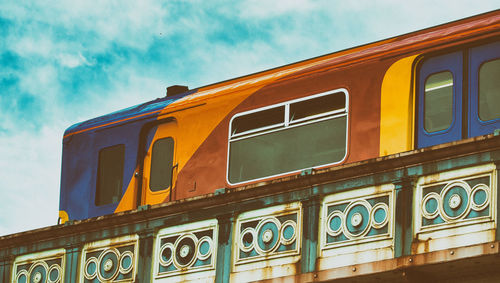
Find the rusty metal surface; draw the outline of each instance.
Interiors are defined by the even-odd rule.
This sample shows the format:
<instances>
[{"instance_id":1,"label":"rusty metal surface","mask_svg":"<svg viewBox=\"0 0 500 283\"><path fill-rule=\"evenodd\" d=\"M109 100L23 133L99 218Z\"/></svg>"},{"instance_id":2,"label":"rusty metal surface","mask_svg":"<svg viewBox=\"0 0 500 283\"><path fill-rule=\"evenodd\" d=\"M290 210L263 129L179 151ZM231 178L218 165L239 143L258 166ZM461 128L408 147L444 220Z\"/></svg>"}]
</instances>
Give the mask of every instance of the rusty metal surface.
<instances>
[{"instance_id":1,"label":"rusty metal surface","mask_svg":"<svg viewBox=\"0 0 500 283\"><path fill-rule=\"evenodd\" d=\"M375 262L330 269L329 270L273 279L261 281L259 282L339 282L343 283L352 282L360 283L365 282L483 282L499 282L500 278L500 267L499 242L493 242L484 244L439 251L417 255L379 261Z\"/></svg>"},{"instance_id":2,"label":"rusty metal surface","mask_svg":"<svg viewBox=\"0 0 500 283\"><path fill-rule=\"evenodd\" d=\"M236 205L243 201L257 198L268 197L287 192L293 192L334 181L339 181L401 169L407 169L414 166L442 161L489 151L494 155L500 157L500 141L500 136L487 135L417 150L410 151L364 161L326 169L314 171L310 175L286 177L266 182L235 188L218 195L212 194L151 206L146 210L135 210L78 221L71 221L64 225L57 225L0 237L0 246L5 247L14 246L28 242L51 240L81 233L89 233L113 226L126 226L132 223L139 223L170 215L182 214L188 211L197 211L217 206L223 206L227 208L231 205ZM487 162L478 159L470 162ZM310 194L302 196L306 199Z\"/></svg>"},{"instance_id":3,"label":"rusty metal surface","mask_svg":"<svg viewBox=\"0 0 500 283\"><path fill-rule=\"evenodd\" d=\"M126 277L137 282L163 281L214 278L223 282L235 281L266 280L281 282L378 282L419 282L426 280L445 282L451 278L458 282L474 282L475 275L485 282L500 279L497 269L489 267L500 263L497 221L498 213L497 178L500 161L500 136L490 135L323 170L309 172L302 176L289 177L203 196L65 224L6 236L0 238L0 278L10 278L12 269L18 260L25 262L31 255L36 262L38 254L59 249L65 249L65 266L60 272L69 283L81 277L81 271L90 265L106 263L99 254L109 254L115 244L128 237L136 240L134 247L117 247L113 254L134 263L129 272L128 265L112 276ZM423 191L429 190L436 195L451 184L464 184L469 183L469 203L474 189L481 185L488 198L487 205L473 203L476 215L453 218L443 218L443 222L420 225L425 195ZM177 239L191 239L198 254L189 258L205 260L173 264L167 259L184 248ZM372 222L361 232L349 231L348 223L360 227L349 212L355 204L366 208L366 214L357 220L367 219ZM341 215L342 228L330 226L333 215ZM210 229L200 230L199 224L210 219L214 221ZM214 248L213 252L199 250L198 242ZM374 221L376 208L384 212L385 216ZM91 243L101 243L98 250L89 250ZM244 240L245 231L250 231L254 239ZM87 278L94 278L95 271L88 271ZM260 239L265 243L256 249ZM278 242L271 240L279 235Z\"/></svg>"}]
</instances>

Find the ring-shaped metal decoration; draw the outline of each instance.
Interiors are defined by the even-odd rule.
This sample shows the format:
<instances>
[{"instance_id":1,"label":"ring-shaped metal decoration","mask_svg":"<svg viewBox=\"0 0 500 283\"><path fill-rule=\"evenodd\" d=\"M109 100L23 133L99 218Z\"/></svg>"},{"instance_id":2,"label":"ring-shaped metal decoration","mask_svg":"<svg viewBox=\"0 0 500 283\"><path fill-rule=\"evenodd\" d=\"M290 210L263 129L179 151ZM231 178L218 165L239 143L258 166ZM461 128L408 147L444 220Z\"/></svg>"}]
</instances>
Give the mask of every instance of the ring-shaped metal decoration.
<instances>
[{"instance_id":1,"label":"ring-shaped metal decoration","mask_svg":"<svg viewBox=\"0 0 500 283\"><path fill-rule=\"evenodd\" d=\"M197 253L196 257L200 260L205 260L209 258L212 253L213 242L211 238L209 236L205 236L201 238L200 238L197 244L196 251L197 249ZM201 250L202 246L205 243L207 243L209 248L208 249L208 250L204 255Z\"/></svg>"},{"instance_id":2,"label":"ring-shaped metal decoration","mask_svg":"<svg viewBox=\"0 0 500 283\"><path fill-rule=\"evenodd\" d=\"M265 218L260 221L255 229L256 233L255 244L255 250L261 255L269 254L270 253L275 251L278 247L280 243L280 235L271 235L274 237L272 238L277 237L277 238L274 244L270 248L264 249L259 245L258 240L259 231L260 231L262 227L268 223L271 223L275 225L277 229L277 233L279 233L281 226L281 222L280 224L279 220L274 217L267 217L269 218Z\"/></svg>"},{"instance_id":3,"label":"ring-shaped metal decoration","mask_svg":"<svg viewBox=\"0 0 500 283\"><path fill-rule=\"evenodd\" d=\"M255 229L250 227L246 228L241 232L239 241L240 245L240 249L244 252L250 252L255 247L256 237ZM252 237L252 241L248 243L251 245L245 246L244 242L245 244L244 237L248 234Z\"/></svg>"},{"instance_id":4,"label":"ring-shaped metal decoration","mask_svg":"<svg viewBox=\"0 0 500 283\"><path fill-rule=\"evenodd\" d=\"M469 185L465 182L460 180L461 181L455 181L448 184L444 187L440 194L440 199L441 199L439 207L441 217L445 220L448 221L453 221L462 218L469 213L471 206L471 189ZM466 194L468 198L467 202L466 207L463 212L455 216L451 216L446 213L444 205L446 201L445 202L445 197L448 191L456 187L459 187L465 190Z\"/></svg>"},{"instance_id":5,"label":"ring-shaped metal decoration","mask_svg":"<svg viewBox=\"0 0 500 283\"><path fill-rule=\"evenodd\" d=\"M126 251L122 253L119 260L119 272L123 274L125 274L129 273L132 269L134 265L134 254L130 251ZM131 259L130 260L130 265L127 267L123 267L124 260L127 258Z\"/></svg>"},{"instance_id":6,"label":"ring-shaped metal decoration","mask_svg":"<svg viewBox=\"0 0 500 283\"><path fill-rule=\"evenodd\" d=\"M490 201L490 189L487 185L483 184L477 184L477 185L473 187L470 195L471 203L471 208L476 211L480 211L487 207L489 205ZM479 191L483 191L486 195L485 197L485 201L481 204L477 204L474 199L474 195Z\"/></svg>"},{"instance_id":7,"label":"ring-shaped metal decoration","mask_svg":"<svg viewBox=\"0 0 500 283\"><path fill-rule=\"evenodd\" d=\"M326 223L326 230L329 235L333 237L335 237L341 234L342 232L345 220L345 216L343 212L338 210L334 210L328 217ZM340 219L340 224L338 228L339 229L334 230L332 229L330 224L335 217L341 218Z\"/></svg>"},{"instance_id":8,"label":"ring-shaped metal decoration","mask_svg":"<svg viewBox=\"0 0 500 283\"><path fill-rule=\"evenodd\" d=\"M57 264L52 264L48 270L47 277L47 283L55 283L60 281L62 274L62 268ZM53 270L56 270L58 275L56 279L52 280L51 278L51 274Z\"/></svg>"},{"instance_id":9,"label":"ring-shaped metal decoration","mask_svg":"<svg viewBox=\"0 0 500 283\"><path fill-rule=\"evenodd\" d=\"M171 243L165 243L161 248L158 255L159 257L159 262L163 267L167 267L173 263L174 253L175 252L174 245ZM163 254L168 248L170 251L170 256L166 261L163 257Z\"/></svg>"},{"instance_id":10,"label":"ring-shaped metal decoration","mask_svg":"<svg viewBox=\"0 0 500 283\"><path fill-rule=\"evenodd\" d=\"M370 212L371 226L376 229L379 229L385 226L389 221L389 217L390 217L389 213L389 209L388 205L382 202L379 202L373 206L371 211ZM378 222L376 220L376 211L380 209L385 212L385 217L382 221Z\"/></svg>"},{"instance_id":11,"label":"ring-shaped metal decoration","mask_svg":"<svg viewBox=\"0 0 500 283\"><path fill-rule=\"evenodd\" d=\"M441 196L435 192L430 192L432 193L429 193L422 199L421 204L421 212L423 217L427 219L431 220L435 218L439 215L440 211L440 208ZM426 209L426 203L432 199L436 200L436 208L434 212L428 212Z\"/></svg>"},{"instance_id":12,"label":"ring-shaped metal decoration","mask_svg":"<svg viewBox=\"0 0 500 283\"><path fill-rule=\"evenodd\" d=\"M29 275L27 270L21 270L21 271L17 273L16 279L16 283L19 282L20 282L20 278L23 276L24 276L26 280L25 281L25 282L29 282L28 279Z\"/></svg>"},{"instance_id":13,"label":"ring-shaped metal decoration","mask_svg":"<svg viewBox=\"0 0 500 283\"><path fill-rule=\"evenodd\" d=\"M46 262L44 261L35 261L31 266L28 272L28 276L27 280L29 280L26 282L31 282L31 277L35 275L37 273L33 274L32 274L35 269L39 266L41 266L43 269L45 273L45 279L47 278L48 274L48 270L49 268Z\"/></svg>"},{"instance_id":14,"label":"ring-shaped metal decoration","mask_svg":"<svg viewBox=\"0 0 500 283\"><path fill-rule=\"evenodd\" d=\"M197 253L196 249L198 240L196 236L192 233L187 233L176 239L174 245L173 262L175 266L179 269L187 267L191 265L195 262ZM190 258L185 264L178 262L177 257L177 252L179 249L179 253L180 252L184 250L184 246L179 246L179 244L185 239L189 239L193 241L193 251L189 250L188 251L188 252L192 252L191 260ZM187 256L190 254L186 255Z\"/></svg>"},{"instance_id":15,"label":"ring-shaped metal decoration","mask_svg":"<svg viewBox=\"0 0 500 283\"><path fill-rule=\"evenodd\" d=\"M347 220L350 210L358 205L362 206L366 209L368 213L369 218L370 214L372 208L369 202L363 199L362 199L350 203L345 209L344 212L344 216L345 218L342 224L343 231L347 238L352 239L353 239L365 236L367 234L371 227L371 220L370 222L368 218L364 221L368 221L365 228L358 233L353 233L348 229L347 224Z\"/></svg>"},{"instance_id":16,"label":"ring-shaped metal decoration","mask_svg":"<svg viewBox=\"0 0 500 283\"><path fill-rule=\"evenodd\" d=\"M115 279L118 276L119 272L119 266L120 252L115 248L109 248L105 250L99 255L97 269L97 277L101 282L104 281L111 281ZM104 276L101 272L101 265L104 258L107 254L112 254L116 256L116 258L117 262L115 264L117 265L113 272L111 272L111 276Z\"/></svg>"},{"instance_id":17,"label":"ring-shaped metal decoration","mask_svg":"<svg viewBox=\"0 0 500 283\"><path fill-rule=\"evenodd\" d=\"M295 241L297 233L296 232L297 230L295 221L291 220L287 220L281 224L280 235L280 240L281 244L285 245L289 245L293 243ZM288 240L285 236L285 231L287 227L291 227L293 231L293 233L289 239Z\"/></svg>"},{"instance_id":18,"label":"ring-shaped metal decoration","mask_svg":"<svg viewBox=\"0 0 500 283\"><path fill-rule=\"evenodd\" d=\"M84 268L84 277L89 280L93 280L97 275L97 271L99 267L98 263L98 259L95 257L90 257L86 262ZM93 273L91 275L88 271L90 263L94 263L95 267L95 269Z\"/></svg>"}]
</instances>

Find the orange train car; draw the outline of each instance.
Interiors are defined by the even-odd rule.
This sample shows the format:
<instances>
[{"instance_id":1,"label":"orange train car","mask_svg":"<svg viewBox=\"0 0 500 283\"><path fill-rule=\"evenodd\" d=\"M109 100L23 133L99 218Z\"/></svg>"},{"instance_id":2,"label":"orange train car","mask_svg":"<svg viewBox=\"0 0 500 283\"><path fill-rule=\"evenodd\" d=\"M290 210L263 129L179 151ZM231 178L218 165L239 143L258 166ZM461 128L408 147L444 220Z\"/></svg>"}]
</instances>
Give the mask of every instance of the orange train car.
<instances>
[{"instance_id":1,"label":"orange train car","mask_svg":"<svg viewBox=\"0 0 500 283\"><path fill-rule=\"evenodd\" d=\"M161 203L212 193L219 189L230 189L299 174L303 172L345 164L491 133L500 127L500 10L396 37L195 89L179 86L170 87L165 97L74 125L67 129L64 135L60 203L60 221L83 219L137 208L144 205Z\"/></svg>"}]
</instances>

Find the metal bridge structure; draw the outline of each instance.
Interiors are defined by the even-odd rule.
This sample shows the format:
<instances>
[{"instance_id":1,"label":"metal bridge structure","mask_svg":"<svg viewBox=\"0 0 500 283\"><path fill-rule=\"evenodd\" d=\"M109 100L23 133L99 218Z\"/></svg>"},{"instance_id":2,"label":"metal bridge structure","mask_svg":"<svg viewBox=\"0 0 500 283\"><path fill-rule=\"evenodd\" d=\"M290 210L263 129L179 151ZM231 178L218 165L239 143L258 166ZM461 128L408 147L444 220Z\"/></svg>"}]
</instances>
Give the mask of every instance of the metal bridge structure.
<instances>
[{"instance_id":1,"label":"metal bridge structure","mask_svg":"<svg viewBox=\"0 0 500 283\"><path fill-rule=\"evenodd\" d=\"M0 237L0 282L9 282L246 282L250 281L279 282L493 282L500 280L500 248L498 176L500 168L500 136L493 134L321 170L304 170L302 174L231 189L219 189L216 193L154 206L144 206L134 210Z\"/></svg>"}]
</instances>

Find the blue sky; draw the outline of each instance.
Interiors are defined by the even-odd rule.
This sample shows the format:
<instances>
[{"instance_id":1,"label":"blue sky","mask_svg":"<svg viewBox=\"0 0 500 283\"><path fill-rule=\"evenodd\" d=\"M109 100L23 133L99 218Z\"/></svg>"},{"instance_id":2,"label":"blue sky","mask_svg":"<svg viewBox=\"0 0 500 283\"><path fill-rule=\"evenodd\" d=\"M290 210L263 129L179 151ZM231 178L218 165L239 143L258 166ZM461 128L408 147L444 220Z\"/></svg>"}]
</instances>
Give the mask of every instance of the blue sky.
<instances>
[{"instance_id":1,"label":"blue sky","mask_svg":"<svg viewBox=\"0 0 500 283\"><path fill-rule=\"evenodd\" d=\"M255 0L233 1L105 1L83 0L61 1L0 1L0 236L56 224L58 214L61 147L63 131L72 124L163 96L168 85L183 84L193 88L413 31L500 8L498 1L399 1L393 0L371 1L313 1L293 0L267 1Z\"/></svg>"}]
</instances>

